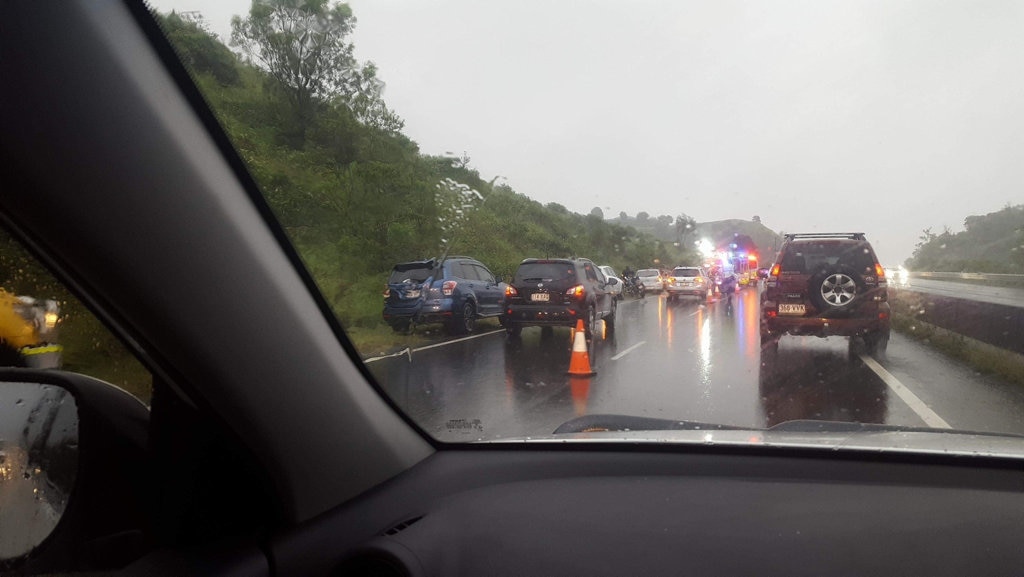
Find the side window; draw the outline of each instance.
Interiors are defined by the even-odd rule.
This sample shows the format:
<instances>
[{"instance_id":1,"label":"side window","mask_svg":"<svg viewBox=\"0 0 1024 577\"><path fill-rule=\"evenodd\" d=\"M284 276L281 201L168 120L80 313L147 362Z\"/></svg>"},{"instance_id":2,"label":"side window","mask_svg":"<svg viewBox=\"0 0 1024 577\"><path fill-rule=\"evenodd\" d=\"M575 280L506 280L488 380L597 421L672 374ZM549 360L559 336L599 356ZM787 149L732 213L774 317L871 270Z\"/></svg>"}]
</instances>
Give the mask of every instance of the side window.
<instances>
[{"instance_id":1,"label":"side window","mask_svg":"<svg viewBox=\"0 0 1024 577\"><path fill-rule=\"evenodd\" d=\"M597 282L601 282L597 272L596 272L594 267L590 264L586 264L584 267L587 278L593 281Z\"/></svg>"},{"instance_id":2,"label":"side window","mask_svg":"<svg viewBox=\"0 0 1024 577\"><path fill-rule=\"evenodd\" d=\"M454 261L450 261L445 264L449 278L455 278L464 279L465 275L461 263Z\"/></svg>"},{"instance_id":3,"label":"side window","mask_svg":"<svg viewBox=\"0 0 1024 577\"><path fill-rule=\"evenodd\" d=\"M467 280L479 280L479 272L476 266L469 262L462 262L462 269L464 274L463 278Z\"/></svg>"},{"instance_id":4,"label":"side window","mask_svg":"<svg viewBox=\"0 0 1024 577\"><path fill-rule=\"evenodd\" d=\"M61 369L84 374L109 382L131 393L148 405L152 394L152 376L106 327L40 263L4 230L0 228L0 365L8 366Z\"/></svg>"},{"instance_id":5,"label":"side window","mask_svg":"<svg viewBox=\"0 0 1024 577\"><path fill-rule=\"evenodd\" d=\"M486 282L492 284L496 282L494 277L487 268L480 265L474 265L474 268L479 279Z\"/></svg>"}]
</instances>

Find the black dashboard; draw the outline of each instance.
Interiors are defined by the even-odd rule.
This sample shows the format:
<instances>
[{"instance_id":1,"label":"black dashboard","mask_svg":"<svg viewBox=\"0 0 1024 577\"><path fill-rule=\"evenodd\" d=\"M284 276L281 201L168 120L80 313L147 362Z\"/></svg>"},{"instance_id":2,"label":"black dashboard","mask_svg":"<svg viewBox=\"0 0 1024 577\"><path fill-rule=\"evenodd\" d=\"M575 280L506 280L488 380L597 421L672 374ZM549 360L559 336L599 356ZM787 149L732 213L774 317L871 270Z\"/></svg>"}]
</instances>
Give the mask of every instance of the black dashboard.
<instances>
[{"instance_id":1,"label":"black dashboard","mask_svg":"<svg viewBox=\"0 0 1024 577\"><path fill-rule=\"evenodd\" d=\"M439 451L406 474L276 540L272 547L275 567L284 574L447 575L483 576L567 575L1020 575L1024 567L1024 472L1018 463L990 459L903 456L790 450L774 453L657 451L648 447L541 450L504 446Z\"/></svg>"}]
</instances>

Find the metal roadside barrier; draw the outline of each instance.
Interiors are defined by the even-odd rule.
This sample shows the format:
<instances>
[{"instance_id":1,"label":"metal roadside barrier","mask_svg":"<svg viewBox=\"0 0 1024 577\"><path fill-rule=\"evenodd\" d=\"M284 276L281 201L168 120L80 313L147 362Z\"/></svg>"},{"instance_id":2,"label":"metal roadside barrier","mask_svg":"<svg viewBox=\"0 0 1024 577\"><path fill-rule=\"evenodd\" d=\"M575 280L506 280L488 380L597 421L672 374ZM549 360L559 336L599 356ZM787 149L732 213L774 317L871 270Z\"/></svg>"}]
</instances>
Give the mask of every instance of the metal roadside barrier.
<instances>
[{"instance_id":1,"label":"metal roadside barrier","mask_svg":"<svg viewBox=\"0 0 1024 577\"><path fill-rule=\"evenodd\" d=\"M965 281L975 283L982 283L1000 286L1019 286L1024 287L1024 274L979 273L961 272L909 272L909 278L916 278L953 281Z\"/></svg>"},{"instance_id":2,"label":"metal roadside barrier","mask_svg":"<svg viewBox=\"0 0 1024 577\"><path fill-rule=\"evenodd\" d=\"M899 291L896 297L896 309L930 324L1015 353L1024 354L1024 315L1021 308L999 304L976 301L911 291Z\"/></svg>"}]
</instances>

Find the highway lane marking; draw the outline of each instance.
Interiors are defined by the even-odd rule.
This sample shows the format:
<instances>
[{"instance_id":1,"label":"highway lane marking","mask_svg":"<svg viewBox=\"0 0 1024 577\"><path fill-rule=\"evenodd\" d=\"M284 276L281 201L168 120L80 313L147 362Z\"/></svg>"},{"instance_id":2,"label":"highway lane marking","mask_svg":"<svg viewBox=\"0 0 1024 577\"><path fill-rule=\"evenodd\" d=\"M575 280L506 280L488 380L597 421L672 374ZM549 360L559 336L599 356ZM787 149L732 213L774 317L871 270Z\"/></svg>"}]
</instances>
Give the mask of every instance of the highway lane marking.
<instances>
[{"instance_id":1,"label":"highway lane marking","mask_svg":"<svg viewBox=\"0 0 1024 577\"><path fill-rule=\"evenodd\" d=\"M628 348L615 356L611 357L611 360L618 360L634 350L638 348L646 343L646 341L641 341L636 344Z\"/></svg>"},{"instance_id":2,"label":"highway lane marking","mask_svg":"<svg viewBox=\"0 0 1024 577\"><path fill-rule=\"evenodd\" d=\"M863 353L859 355L862 361L883 380L890 389L894 392L916 413L923 419L928 426L935 428L942 428L951 429L950 425L930 408L918 397L883 367L873 358Z\"/></svg>"},{"instance_id":3,"label":"highway lane marking","mask_svg":"<svg viewBox=\"0 0 1024 577\"><path fill-rule=\"evenodd\" d=\"M404 355L409 355L411 360L412 353L452 344L491 335L505 332L503 328L492 331L446 341L412 349L406 348L391 354L368 358L362 361L366 364L388 358L396 357Z\"/></svg>"}]
</instances>

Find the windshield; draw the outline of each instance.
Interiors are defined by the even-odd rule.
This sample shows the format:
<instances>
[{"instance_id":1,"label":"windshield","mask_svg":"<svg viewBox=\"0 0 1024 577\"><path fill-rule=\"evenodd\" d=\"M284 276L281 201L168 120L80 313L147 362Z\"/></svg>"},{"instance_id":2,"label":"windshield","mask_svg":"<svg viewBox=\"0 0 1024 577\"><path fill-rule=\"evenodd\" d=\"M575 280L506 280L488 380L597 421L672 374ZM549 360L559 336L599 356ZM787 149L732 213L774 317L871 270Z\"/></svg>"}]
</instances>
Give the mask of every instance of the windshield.
<instances>
[{"instance_id":1,"label":"windshield","mask_svg":"<svg viewBox=\"0 0 1024 577\"><path fill-rule=\"evenodd\" d=\"M701 423L757 431L793 422L821 422L819 430L801 429L801 442L813 443L843 423L1011 434L1024 433L1024 164L1017 158L1024 145L1023 15L1017 3L713 1L614 2L329 2L155 0L161 25L250 171L381 393L431 438L454 443L547 437L574 418L589 417L591 434L621 422L601 415ZM461 262L432 288L390 286L426 280L430 261ZM685 437L692 430L679 426L654 436L662 441ZM608 284L591 263L600 262L624 281ZM665 277L708 277L707 283L673 283Z\"/></svg>"},{"instance_id":2,"label":"windshield","mask_svg":"<svg viewBox=\"0 0 1024 577\"><path fill-rule=\"evenodd\" d=\"M521 265L518 269L515 276L515 281L522 282L548 282L566 280L570 280L574 278L575 274L573 266L567 263L527 263Z\"/></svg>"}]
</instances>

